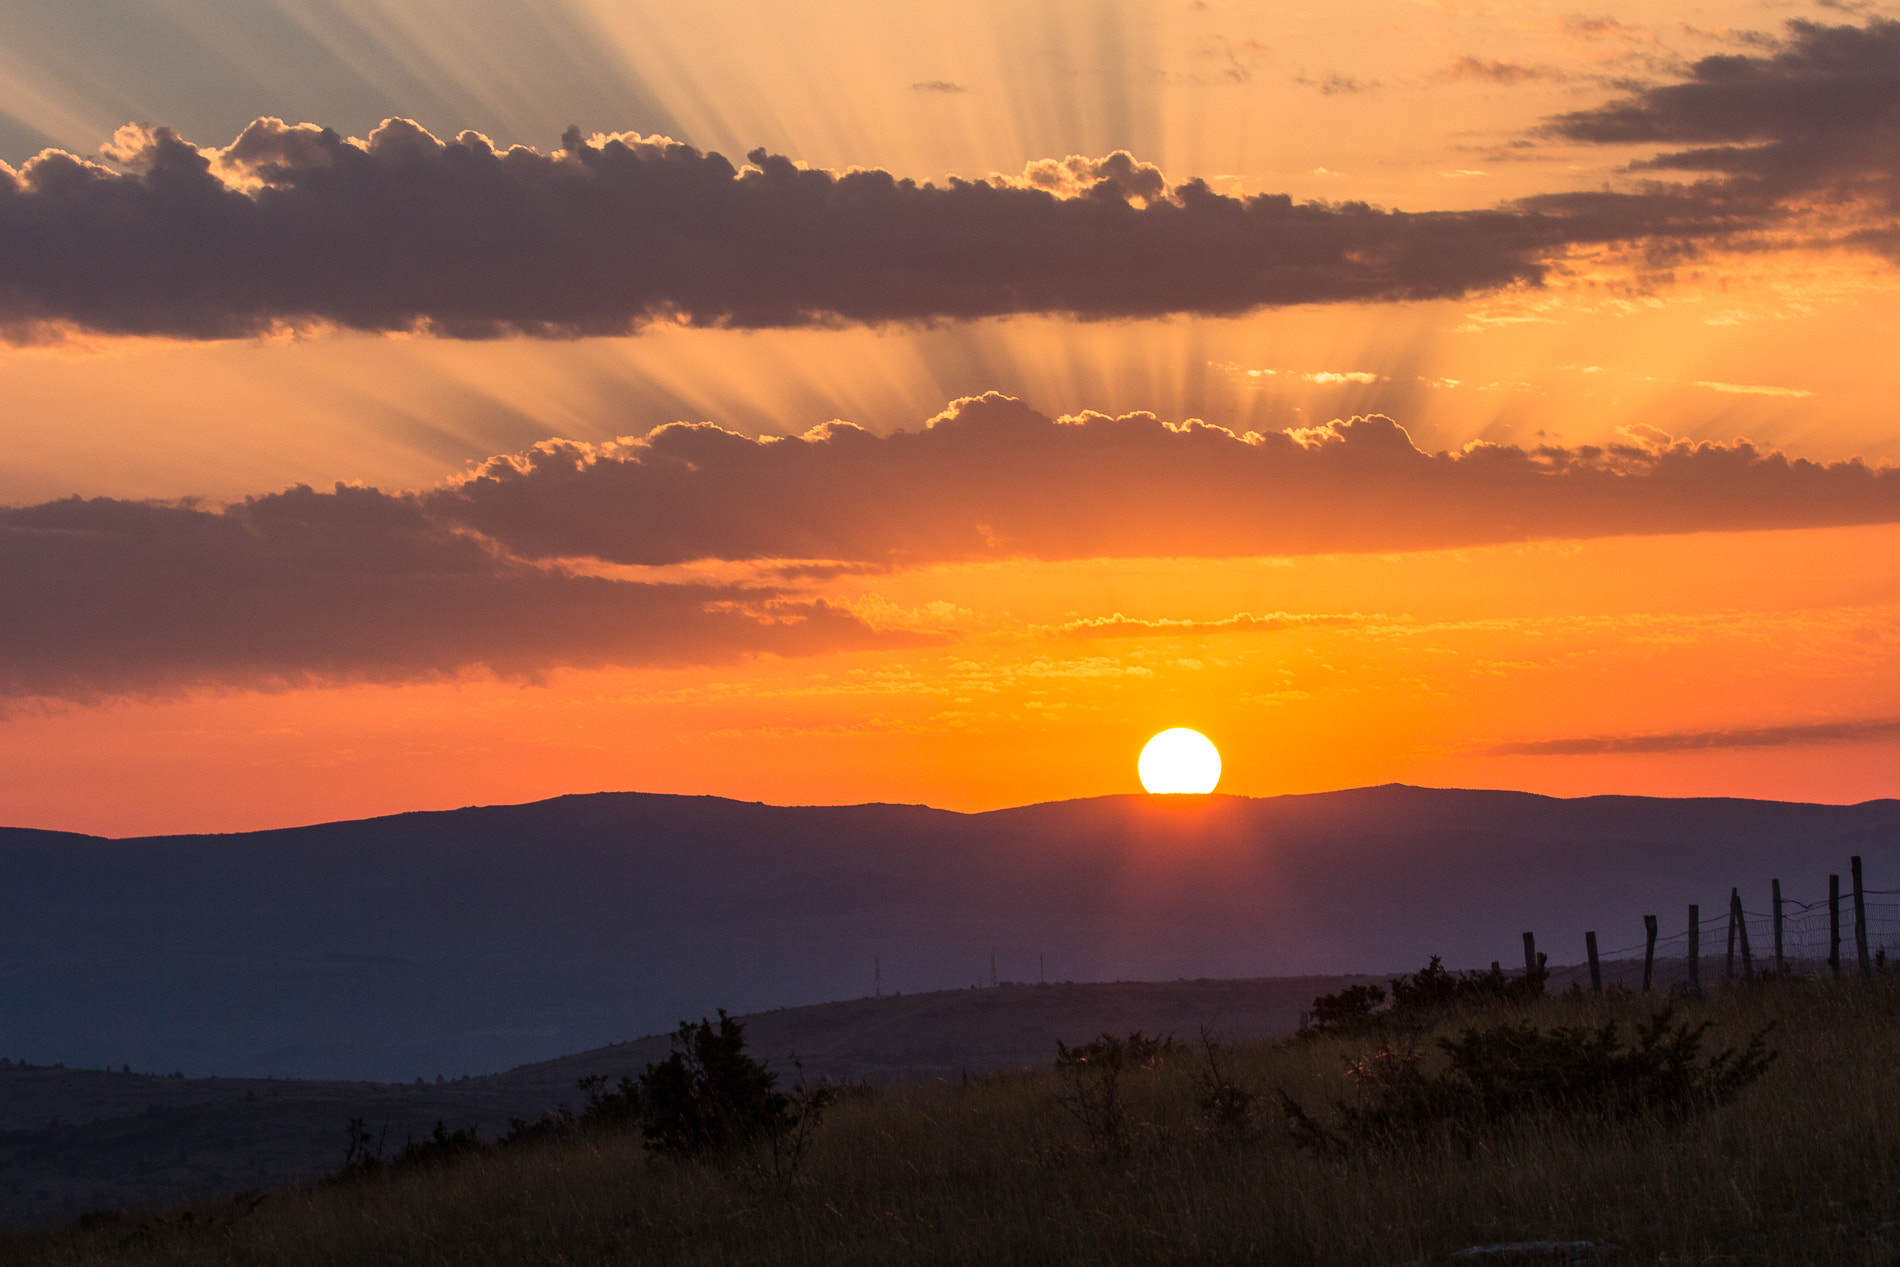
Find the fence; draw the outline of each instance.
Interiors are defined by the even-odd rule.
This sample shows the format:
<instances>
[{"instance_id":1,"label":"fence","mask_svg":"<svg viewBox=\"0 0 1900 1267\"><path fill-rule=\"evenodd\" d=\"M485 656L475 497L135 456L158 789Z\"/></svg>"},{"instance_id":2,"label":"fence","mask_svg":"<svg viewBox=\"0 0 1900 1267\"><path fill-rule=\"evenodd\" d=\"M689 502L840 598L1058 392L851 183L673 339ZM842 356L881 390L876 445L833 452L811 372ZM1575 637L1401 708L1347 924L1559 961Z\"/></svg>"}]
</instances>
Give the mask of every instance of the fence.
<instances>
[{"instance_id":1,"label":"fence","mask_svg":"<svg viewBox=\"0 0 1900 1267\"><path fill-rule=\"evenodd\" d=\"M1772 881L1768 909L1750 908L1736 888L1725 908L1710 914L1693 904L1673 922L1663 915L1645 914L1643 940L1600 952L1598 930L1584 933L1585 963L1551 969L1551 988L1563 988L1573 981L1594 990L1619 987L1639 992L1703 988L1719 980L1771 975L1831 976L1838 979L1866 978L1900 951L1900 890L1864 888L1860 856L1851 858L1848 888L1843 889L1840 875L1830 875L1827 897L1805 902L1784 896L1780 879ZM1526 968L1542 964L1547 956L1537 950L1533 933L1525 933ZM1671 923L1682 931L1661 935Z\"/></svg>"}]
</instances>

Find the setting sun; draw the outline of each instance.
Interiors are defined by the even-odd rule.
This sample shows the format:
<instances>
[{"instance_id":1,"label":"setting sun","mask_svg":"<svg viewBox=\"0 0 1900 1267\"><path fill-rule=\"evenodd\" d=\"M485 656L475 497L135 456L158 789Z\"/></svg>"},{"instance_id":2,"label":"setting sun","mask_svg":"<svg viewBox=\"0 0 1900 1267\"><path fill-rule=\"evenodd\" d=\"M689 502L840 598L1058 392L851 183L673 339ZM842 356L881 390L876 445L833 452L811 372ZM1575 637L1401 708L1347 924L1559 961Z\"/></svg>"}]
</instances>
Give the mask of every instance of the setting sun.
<instances>
[{"instance_id":1,"label":"setting sun","mask_svg":"<svg viewBox=\"0 0 1900 1267\"><path fill-rule=\"evenodd\" d=\"M1144 747L1138 762L1139 776L1146 791L1153 794L1205 794L1213 791L1221 775L1221 757L1211 741L1197 731L1186 728L1173 728L1157 734Z\"/></svg>"}]
</instances>

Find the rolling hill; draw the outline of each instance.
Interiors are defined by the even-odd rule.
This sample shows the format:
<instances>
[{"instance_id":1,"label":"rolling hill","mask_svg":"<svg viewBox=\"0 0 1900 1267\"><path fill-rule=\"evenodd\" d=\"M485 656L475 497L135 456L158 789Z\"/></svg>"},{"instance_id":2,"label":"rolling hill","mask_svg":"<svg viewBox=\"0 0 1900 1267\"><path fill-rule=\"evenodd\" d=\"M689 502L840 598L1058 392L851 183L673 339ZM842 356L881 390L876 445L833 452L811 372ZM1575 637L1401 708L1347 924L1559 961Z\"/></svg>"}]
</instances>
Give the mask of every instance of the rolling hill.
<instances>
[{"instance_id":1,"label":"rolling hill","mask_svg":"<svg viewBox=\"0 0 1900 1267\"><path fill-rule=\"evenodd\" d=\"M41 831L0 830L0 1056L73 1066L395 1081L486 1073L659 1032L720 1007L746 1013L867 995L964 987L997 979L1027 982L1272 977L1410 970L1436 952L1456 967L1515 960L1526 928L1561 962L1582 957L1581 931L1597 928L1609 946L1639 940L1644 912L1679 928L1687 901L1717 911L1735 884L1759 903L1771 877L1811 899L1859 853L1875 888L1900 880L1900 801L1834 806L1740 800L1556 799L1518 793L1387 787L1269 799L1108 797L965 815L916 806L780 807L703 797L603 794L248 833L116 840Z\"/></svg>"}]
</instances>

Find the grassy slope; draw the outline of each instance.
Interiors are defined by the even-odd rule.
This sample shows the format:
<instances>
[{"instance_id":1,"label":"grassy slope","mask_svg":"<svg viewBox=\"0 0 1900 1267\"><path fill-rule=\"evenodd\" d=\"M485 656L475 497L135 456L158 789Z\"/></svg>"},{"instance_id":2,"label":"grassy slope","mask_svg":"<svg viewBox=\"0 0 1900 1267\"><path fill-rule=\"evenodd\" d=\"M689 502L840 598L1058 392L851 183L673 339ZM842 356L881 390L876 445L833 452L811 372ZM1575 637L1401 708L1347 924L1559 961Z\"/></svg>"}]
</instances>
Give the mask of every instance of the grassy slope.
<instances>
[{"instance_id":1,"label":"grassy slope","mask_svg":"<svg viewBox=\"0 0 1900 1267\"><path fill-rule=\"evenodd\" d=\"M1193 1052L1125 1083L1141 1136L1131 1155L1106 1159L1083 1150L1078 1127L1055 1102L1051 1071L903 1087L848 1100L835 1109L797 1186L783 1197L746 1168L672 1163L647 1156L635 1140L616 1137L515 1155L489 1154L450 1169L351 1186L281 1191L248 1212L239 1204L0 1242L0 1262L207 1264L509 1263L1240 1262L1371 1264L1436 1260L1464 1245L1535 1238L1607 1240L1627 1262L1894 1263L1900 1199L1900 979L1872 987L1799 984L1718 994L1689 1012L1715 1020L1717 1041L1737 1043L1771 1019L1781 1059L1734 1107L1683 1126L1642 1125L1610 1134L1573 1134L1539 1123L1469 1153L1451 1145L1419 1157L1327 1161L1296 1151L1272 1116L1244 1142L1211 1135L1195 1109ZM1364 1040L1329 1039L1305 1044L1243 1045L1231 1053L1233 1068L1260 1091L1282 1086L1314 1108L1345 1092L1344 1063L1368 1051ZM1542 1025L1647 1015L1641 1001L1608 997L1550 1000L1526 1009Z\"/></svg>"},{"instance_id":2,"label":"grassy slope","mask_svg":"<svg viewBox=\"0 0 1900 1267\"><path fill-rule=\"evenodd\" d=\"M576 1079L597 1073L613 1081L666 1056L670 1040L657 1036L443 1085L156 1077L122 1072L0 1065L0 1225L31 1225L104 1208L144 1208L245 1189L281 1186L331 1170L341 1161L346 1121L359 1116L395 1150L442 1119L453 1128L477 1127L491 1140L516 1116L532 1119L562 1103L577 1103ZM1058 1039L1080 1043L1099 1031L1192 1034L1204 1021L1235 1037L1273 1037L1292 1032L1312 997L1364 978L1274 978L1230 981L1067 983L889 996L759 1013L745 1019L752 1053L788 1074L799 1058L809 1076L844 1081L924 1081L1048 1063Z\"/></svg>"}]
</instances>

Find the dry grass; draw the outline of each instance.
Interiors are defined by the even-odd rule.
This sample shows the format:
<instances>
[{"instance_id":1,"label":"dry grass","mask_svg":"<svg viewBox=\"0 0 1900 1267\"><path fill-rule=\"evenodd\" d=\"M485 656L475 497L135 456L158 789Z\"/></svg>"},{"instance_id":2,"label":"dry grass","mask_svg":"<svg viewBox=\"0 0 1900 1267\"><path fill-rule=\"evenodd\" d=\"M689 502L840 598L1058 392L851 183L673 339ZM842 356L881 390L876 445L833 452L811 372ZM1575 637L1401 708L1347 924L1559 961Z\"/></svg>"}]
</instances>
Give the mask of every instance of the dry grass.
<instances>
[{"instance_id":1,"label":"dry grass","mask_svg":"<svg viewBox=\"0 0 1900 1267\"><path fill-rule=\"evenodd\" d=\"M1469 1151L1451 1142L1423 1154L1346 1160L1319 1158L1296 1149L1264 1097L1259 1128L1243 1139L1209 1128L1196 1107L1197 1050L1123 1078L1136 1138L1128 1152L1106 1158L1081 1148L1082 1131L1058 1103L1054 1070L907 1088L846 1100L833 1110L800 1183L783 1196L745 1167L666 1162L624 1136L512 1155L493 1152L440 1172L276 1193L250 1212L229 1204L0 1242L0 1262L47 1264L367 1264L1268 1262L1281 1265L1433 1262L1466 1245L1533 1239L1589 1240L1618 1247L1609 1262L1895 1263L1900 1213L1900 979L1872 987L1795 984L1722 992L1686 1011L1713 1020L1717 1045L1738 1044L1771 1019L1780 1060L1734 1107L1682 1124L1578 1132L1535 1122ZM1312 1108L1350 1093L1341 1071L1367 1042L1332 1038L1304 1043L1240 1046L1227 1055L1231 1072L1262 1093L1281 1086ZM1568 1025L1649 1013L1639 999L1561 998L1483 1017Z\"/></svg>"}]
</instances>

